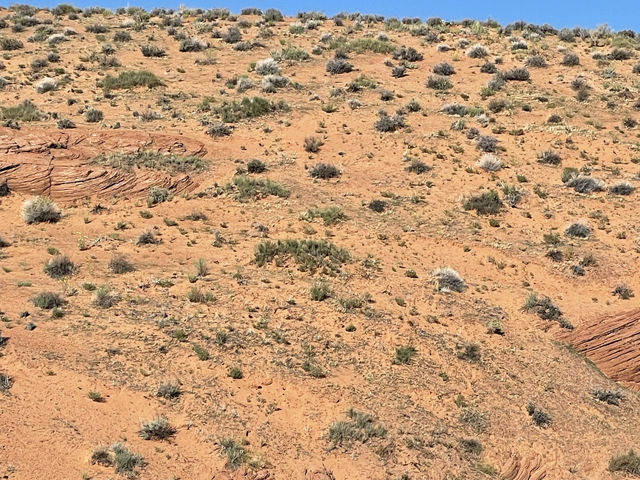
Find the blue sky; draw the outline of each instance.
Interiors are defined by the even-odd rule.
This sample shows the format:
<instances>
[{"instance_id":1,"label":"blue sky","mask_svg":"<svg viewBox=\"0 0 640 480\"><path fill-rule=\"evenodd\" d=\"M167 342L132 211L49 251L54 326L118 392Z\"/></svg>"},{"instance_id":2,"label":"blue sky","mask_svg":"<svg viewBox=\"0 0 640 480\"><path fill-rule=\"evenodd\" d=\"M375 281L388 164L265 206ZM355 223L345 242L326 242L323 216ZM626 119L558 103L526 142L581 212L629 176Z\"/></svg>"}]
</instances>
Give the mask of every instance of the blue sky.
<instances>
[{"instance_id":1,"label":"blue sky","mask_svg":"<svg viewBox=\"0 0 640 480\"><path fill-rule=\"evenodd\" d=\"M239 1L235 0L214 3L204 0L131 0L131 5L140 6L148 9L154 7L176 8L183 2L187 7L198 8L227 7L233 12L239 12L243 7L276 8L289 15L294 15L299 11L320 10L329 15L344 11L381 14L387 16L426 18L436 16L449 20L468 18L483 20L493 18L504 24L520 19L534 23L549 23L557 27L568 27L579 26L591 28L603 23L607 23L616 30L629 29L640 31L639 2L630 0L581 0L442 0L438 1L400 0L273 0L266 1L254 0ZM54 6L60 3L72 3L77 6L84 7L97 5L112 8L127 6L126 0L85 0L69 2L63 0L53 1L34 1L22 0L14 2L0 1L0 5L7 6L11 3L28 3L40 6Z\"/></svg>"}]
</instances>

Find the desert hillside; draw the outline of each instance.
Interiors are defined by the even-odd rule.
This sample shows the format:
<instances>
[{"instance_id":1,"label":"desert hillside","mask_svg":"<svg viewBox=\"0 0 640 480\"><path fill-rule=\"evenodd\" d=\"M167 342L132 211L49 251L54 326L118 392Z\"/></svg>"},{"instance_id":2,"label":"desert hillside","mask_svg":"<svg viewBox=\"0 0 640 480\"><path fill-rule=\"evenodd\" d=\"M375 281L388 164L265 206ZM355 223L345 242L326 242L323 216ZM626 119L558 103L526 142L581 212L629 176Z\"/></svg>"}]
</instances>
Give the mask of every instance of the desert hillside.
<instances>
[{"instance_id":1,"label":"desert hillside","mask_svg":"<svg viewBox=\"0 0 640 480\"><path fill-rule=\"evenodd\" d=\"M640 418L640 311L634 291L640 291L640 206L636 189L640 167L640 36L631 31L556 29L548 25L342 15L329 18L315 11L284 19L278 10L204 10L78 9L64 4L49 10L20 5L0 10L0 472L5 479L318 480L613 479L640 474Z\"/></svg>"}]
</instances>

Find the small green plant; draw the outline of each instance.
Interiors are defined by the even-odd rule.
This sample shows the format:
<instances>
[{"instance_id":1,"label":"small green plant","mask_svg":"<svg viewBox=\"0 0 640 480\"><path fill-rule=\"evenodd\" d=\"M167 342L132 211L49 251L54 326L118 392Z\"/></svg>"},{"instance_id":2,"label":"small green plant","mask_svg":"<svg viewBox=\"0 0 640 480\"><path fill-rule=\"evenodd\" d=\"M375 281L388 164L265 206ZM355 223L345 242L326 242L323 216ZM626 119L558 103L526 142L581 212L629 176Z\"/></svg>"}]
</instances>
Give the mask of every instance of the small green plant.
<instances>
[{"instance_id":1,"label":"small green plant","mask_svg":"<svg viewBox=\"0 0 640 480\"><path fill-rule=\"evenodd\" d=\"M540 409L541 408L536 407L534 403L530 402L527 406L527 411L530 416L535 424L543 428L547 428L551 423L551 417L547 413Z\"/></svg>"},{"instance_id":2,"label":"small green plant","mask_svg":"<svg viewBox=\"0 0 640 480\"><path fill-rule=\"evenodd\" d=\"M534 292L532 292L527 299L522 309L527 312L532 312L538 315L542 320L556 320L562 316L562 312L552 301L549 297L545 296L540 297Z\"/></svg>"},{"instance_id":3,"label":"small green plant","mask_svg":"<svg viewBox=\"0 0 640 480\"><path fill-rule=\"evenodd\" d=\"M196 344L193 344L193 349L196 354L200 360L204 361L209 359L210 355L207 349L206 349L200 345Z\"/></svg>"},{"instance_id":4,"label":"small green plant","mask_svg":"<svg viewBox=\"0 0 640 480\"><path fill-rule=\"evenodd\" d=\"M392 363L399 365L405 365L410 364L413 358L417 354L417 350L412 346L405 346L401 347L397 347L395 352L395 356Z\"/></svg>"},{"instance_id":5,"label":"small green plant","mask_svg":"<svg viewBox=\"0 0 640 480\"><path fill-rule=\"evenodd\" d=\"M33 303L36 307L49 310L54 308L63 306L65 302L57 293L44 291L46 292L41 292L31 299Z\"/></svg>"},{"instance_id":6,"label":"small green plant","mask_svg":"<svg viewBox=\"0 0 640 480\"><path fill-rule=\"evenodd\" d=\"M109 449L105 447L101 446L95 449L92 454L91 459L91 463L104 466L112 466L114 462L112 455Z\"/></svg>"},{"instance_id":7,"label":"small green plant","mask_svg":"<svg viewBox=\"0 0 640 480\"><path fill-rule=\"evenodd\" d=\"M88 109L87 109L84 116L86 121L89 123L96 123L102 121L104 117L104 115L102 111L94 108L90 108Z\"/></svg>"},{"instance_id":8,"label":"small green plant","mask_svg":"<svg viewBox=\"0 0 640 480\"><path fill-rule=\"evenodd\" d=\"M452 83L446 76L433 75L428 77L427 84L427 88L442 91L448 90L454 87Z\"/></svg>"},{"instance_id":9,"label":"small green plant","mask_svg":"<svg viewBox=\"0 0 640 480\"><path fill-rule=\"evenodd\" d=\"M133 453L122 444L119 442L114 444L110 448L114 455L113 458L113 463L116 473L129 475L134 473L139 467L143 467L146 463L141 455Z\"/></svg>"},{"instance_id":10,"label":"small green plant","mask_svg":"<svg viewBox=\"0 0 640 480\"><path fill-rule=\"evenodd\" d=\"M322 301L331 296L331 290L329 284L325 281L320 280L315 282L310 291L311 295L311 299L315 301Z\"/></svg>"},{"instance_id":11,"label":"small green plant","mask_svg":"<svg viewBox=\"0 0 640 480\"><path fill-rule=\"evenodd\" d=\"M93 301L93 305L99 308L107 309L115 305L119 300L118 295L113 292L111 287L107 285L102 285L96 289L94 294Z\"/></svg>"},{"instance_id":12,"label":"small green plant","mask_svg":"<svg viewBox=\"0 0 640 480\"><path fill-rule=\"evenodd\" d=\"M188 291L186 295L188 300L193 303L201 303L205 304L213 302L217 299L212 292L203 292L196 287L191 287Z\"/></svg>"},{"instance_id":13,"label":"small green plant","mask_svg":"<svg viewBox=\"0 0 640 480\"><path fill-rule=\"evenodd\" d=\"M347 411L347 417L351 420L347 421L336 421L329 427L328 437L333 447L347 447L351 445L355 442L365 443L372 438L385 438L387 431L382 424L376 423L371 415L366 413L357 411L352 408Z\"/></svg>"},{"instance_id":14,"label":"small green plant","mask_svg":"<svg viewBox=\"0 0 640 480\"><path fill-rule=\"evenodd\" d=\"M338 168L333 165L325 163L317 163L309 170L309 174L312 178L321 179L327 179L336 178L340 176L341 174Z\"/></svg>"},{"instance_id":15,"label":"small green plant","mask_svg":"<svg viewBox=\"0 0 640 480\"><path fill-rule=\"evenodd\" d=\"M624 472L633 475L640 476L640 456L635 453L634 450L630 450L625 454L611 457L608 468L610 472Z\"/></svg>"},{"instance_id":16,"label":"small green plant","mask_svg":"<svg viewBox=\"0 0 640 480\"><path fill-rule=\"evenodd\" d=\"M621 284L616 286L612 293L615 296L617 296L622 299L627 300L634 296L634 294L632 290L628 285L624 284Z\"/></svg>"},{"instance_id":17,"label":"small green plant","mask_svg":"<svg viewBox=\"0 0 640 480\"><path fill-rule=\"evenodd\" d=\"M141 422L141 428L139 432L140 437L146 440L162 440L170 437L174 435L176 430L169 423L167 418L163 416L159 416L151 420Z\"/></svg>"},{"instance_id":18,"label":"small green plant","mask_svg":"<svg viewBox=\"0 0 640 480\"><path fill-rule=\"evenodd\" d=\"M463 208L466 210L475 210L478 215L485 215L489 214L494 215L500 213L504 203L501 201L497 191L491 189L490 191L467 198L463 203Z\"/></svg>"},{"instance_id":19,"label":"small green plant","mask_svg":"<svg viewBox=\"0 0 640 480\"><path fill-rule=\"evenodd\" d=\"M94 391L89 391L87 395L89 399L95 402L99 403L104 402L104 398L100 392Z\"/></svg>"},{"instance_id":20,"label":"small green plant","mask_svg":"<svg viewBox=\"0 0 640 480\"><path fill-rule=\"evenodd\" d=\"M241 379L243 378L243 374L240 368L236 367L234 367L229 370L229 377L231 377L233 379Z\"/></svg>"},{"instance_id":21,"label":"small green plant","mask_svg":"<svg viewBox=\"0 0 640 480\"><path fill-rule=\"evenodd\" d=\"M108 267L110 271L116 274L122 274L131 272L135 270L134 266L125 255L121 254L116 254L110 259Z\"/></svg>"},{"instance_id":22,"label":"small green plant","mask_svg":"<svg viewBox=\"0 0 640 480\"><path fill-rule=\"evenodd\" d=\"M53 278L59 279L65 277L72 275L77 269L76 265L66 256L61 255L57 255L49 260L45 265L43 269L46 274Z\"/></svg>"},{"instance_id":23,"label":"small green plant","mask_svg":"<svg viewBox=\"0 0 640 480\"><path fill-rule=\"evenodd\" d=\"M227 185L227 189L235 192L234 197L240 201L246 201L252 199L259 199L270 195L285 198L289 197L290 193L289 189L282 185L269 179L255 178L243 175L238 175L233 177L232 184Z\"/></svg>"},{"instance_id":24,"label":"small green plant","mask_svg":"<svg viewBox=\"0 0 640 480\"><path fill-rule=\"evenodd\" d=\"M220 447L221 451L227 458L226 467L232 470L238 469L247 459L247 453L244 447L230 438L225 438L220 441Z\"/></svg>"},{"instance_id":25,"label":"small green plant","mask_svg":"<svg viewBox=\"0 0 640 480\"><path fill-rule=\"evenodd\" d=\"M179 341L179 342L183 342L187 340L187 334L183 329L179 328L178 329L174 329L171 333L172 338L173 338Z\"/></svg>"},{"instance_id":26,"label":"small green plant","mask_svg":"<svg viewBox=\"0 0 640 480\"><path fill-rule=\"evenodd\" d=\"M147 198L147 206L151 207L169 200L173 197L171 191L165 188L157 187L152 187L149 191Z\"/></svg>"},{"instance_id":27,"label":"small green plant","mask_svg":"<svg viewBox=\"0 0 640 480\"><path fill-rule=\"evenodd\" d=\"M23 42L18 39L14 38L4 37L0 37L0 50L10 51L22 49L24 47Z\"/></svg>"},{"instance_id":28,"label":"small green plant","mask_svg":"<svg viewBox=\"0 0 640 480\"><path fill-rule=\"evenodd\" d=\"M347 218L341 207L337 206L327 206L329 207L317 208L311 208L301 215L301 219L311 221L317 217L322 218L324 225L328 226L336 224L347 219Z\"/></svg>"},{"instance_id":29,"label":"small green plant","mask_svg":"<svg viewBox=\"0 0 640 480\"><path fill-rule=\"evenodd\" d=\"M159 385L156 395L163 398L168 399L173 399L178 397L181 393L180 387L178 384L174 384L169 382L170 383L164 383Z\"/></svg>"},{"instance_id":30,"label":"small green plant","mask_svg":"<svg viewBox=\"0 0 640 480\"><path fill-rule=\"evenodd\" d=\"M199 258L194 264L196 269L196 273L198 277L204 277L208 275L209 271L207 263L205 259L201 258Z\"/></svg>"},{"instance_id":31,"label":"small green plant","mask_svg":"<svg viewBox=\"0 0 640 480\"><path fill-rule=\"evenodd\" d=\"M625 398L622 392L618 390L601 389L597 388L592 391L593 397L602 402L612 405L618 406L621 403L619 402Z\"/></svg>"},{"instance_id":32,"label":"small green plant","mask_svg":"<svg viewBox=\"0 0 640 480\"><path fill-rule=\"evenodd\" d=\"M459 418L460 422L468 427L472 430L478 433L482 433L486 430L488 422L488 416L486 412L483 412L471 407L464 407L461 412Z\"/></svg>"},{"instance_id":33,"label":"small green plant","mask_svg":"<svg viewBox=\"0 0 640 480\"><path fill-rule=\"evenodd\" d=\"M491 334L502 335L505 333L502 324L499 319L492 319L487 322L487 332Z\"/></svg>"},{"instance_id":34,"label":"small green plant","mask_svg":"<svg viewBox=\"0 0 640 480\"><path fill-rule=\"evenodd\" d=\"M136 244L139 245L154 245L160 243L160 241L155 235L152 231L148 230L143 231L138 237Z\"/></svg>"}]
</instances>

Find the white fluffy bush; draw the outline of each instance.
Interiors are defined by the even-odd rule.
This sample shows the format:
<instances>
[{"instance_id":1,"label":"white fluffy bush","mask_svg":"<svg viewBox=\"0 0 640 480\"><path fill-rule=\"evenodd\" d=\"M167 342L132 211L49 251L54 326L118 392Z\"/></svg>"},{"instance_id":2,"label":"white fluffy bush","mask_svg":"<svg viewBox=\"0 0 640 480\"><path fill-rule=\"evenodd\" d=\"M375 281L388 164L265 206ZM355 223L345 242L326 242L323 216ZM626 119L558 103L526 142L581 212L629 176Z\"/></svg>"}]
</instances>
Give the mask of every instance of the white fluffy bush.
<instances>
[{"instance_id":1,"label":"white fluffy bush","mask_svg":"<svg viewBox=\"0 0 640 480\"><path fill-rule=\"evenodd\" d=\"M60 43L68 41L68 40L65 35L61 34L52 34L47 38L47 42L51 45L56 45ZM75 30L74 33L75 35Z\"/></svg>"},{"instance_id":2,"label":"white fluffy bush","mask_svg":"<svg viewBox=\"0 0 640 480\"><path fill-rule=\"evenodd\" d=\"M471 58L483 58L487 56L489 52L488 51L483 45L479 44L476 44L472 46L466 51L466 55L470 57Z\"/></svg>"},{"instance_id":3,"label":"white fluffy bush","mask_svg":"<svg viewBox=\"0 0 640 480\"><path fill-rule=\"evenodd\" d=\"M269 58L257 61L255 67L255 72L259 75L265 76L266 75L276 75L280 73L280 70L277 61L272 58Z\"/></svg>"},{"instance_id":4,"label":"white fluffy bush","mask_svg":"<svg viewBox=\"0 0 640 480\"><path fill-rule=\"evenodd\" d=\"M45 93L57 89L57 82L54 78L46 77L36 83L35 88L37 93Z\"/></svg>"},{"instance_id":5,"label":"white fluffy bush","mask_svg":"<svg viewBox=\"0 0 640 480\"><path fill-rule=\"evenodd\" d=\"M462 292L467 287L464 281L457 271L449 267L444 267L436 269L433 273L437 289L439 292Z\"/></svg>"},{"instance_id":6,"label":"white fluffy bush","mask_svg":"<svg viewBox=\"0 0 640 480\"><path fill-rule=\"evenodd\" d=\"M496 172L500 170L502 166L501 162L497 156L491 153L486 153L481 156L477 163L477 166L487 172Z\"/></svg>"},{"instance_id":7,"label":"white fluffy bush","mask_svg":"<svg viewBox=\"0 0 640 480\"><path fill-rule=\"evenodd\" d=\"M54 223L61 219L61 212L55 203L49 198L45 196L37 196L24 202L22 206L22 217L25 222L29 224L47 222Z\"/></svg>"}]
</instances>

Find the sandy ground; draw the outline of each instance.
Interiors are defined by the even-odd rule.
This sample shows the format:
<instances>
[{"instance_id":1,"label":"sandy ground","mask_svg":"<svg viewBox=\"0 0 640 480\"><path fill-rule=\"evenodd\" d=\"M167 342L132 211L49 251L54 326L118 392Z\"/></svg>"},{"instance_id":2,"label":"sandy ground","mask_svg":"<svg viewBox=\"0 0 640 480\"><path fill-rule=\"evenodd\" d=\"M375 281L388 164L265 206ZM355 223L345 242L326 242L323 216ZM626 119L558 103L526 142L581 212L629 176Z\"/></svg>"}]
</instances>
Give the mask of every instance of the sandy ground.
<instances>
[{"instance_id":1,"label":"sandy ground","mask_svg":"<svg viewBox=\"0 0 640 480\"><path fill-rule=\"evenodd\" d=\"M636 60L593 60L593 52L609 53L622 38L562 42L554 35L527 39L528 50L512 50L509 38L494 28L436 28L438 41L373 24L336 26L329 20L302 34L289 33L295 18L269 26L274 36L261 37L257 16L241 16L243 40L262 43L244 52L203 30L195 15L185 15L177 31L210 42L204 52L182 52L156 16L140 30L119 27L130 15L70 19L41 12L36 17L57 32L71 27L79 34L58 45L29 40L39 26L16 33L2 28L0 36L22 39L23 49L4 52L0 106L8 108L28 98L46 115L41 120L0 127L0 181L7 179L11 194L1 198L0 307L2 311L0 373L9 377L12 387L0 395L0 471L6 479L102 479L122 477L112 467L91 463L95 449L121 441L146 460L134 474L141 479L510 479L605 479L622 477L608 471L609 459L639 445L637 297L623 299L611 293L620 284L638 291L638 195L616 196L607 189L623 180L636 184L638 127L622 120L638 118ZM293 258L258 266L254 252L261 242L280 239L325 239L350 252L351 259L335 271L301 271ZM411 46L424 55L401 79L391 76L392 54L349 52L354 72L331 76L324 67L335 52L319 39L326 32L352 40L385 32L394 47ZM287 101L290 110L234 123L231 136L208 137L205 124L219 121L215 111L201 111L206 96L213 106L248 96ZM207 171L180 173L140 168L125 171L94 163L95 156L118 151L194 155L208 162ZM285 46L322 50L305 62L280 61L281 74L300 85L260 93L261 77L248 67ZM227 186L251 158L265 162L268 171L251 177L272 179L290 190L288 198L267 195L241 202ZM370 425L383 425L387 434L337 446L329 435L333 422L346 421L349 408L372 415ZM522 201L488 217L463 209L464 198L501 187L505 182L519 187ZM500 56L499 71L520 67L535 53L546 57L547 68L529 68L530 81L511 81L491 97L480 95L492 76L479 68ZM149 70L163 80L165 86L104 92L97 82L127 70ZM64 214L58 223L27 224L20 216L22 203L38 193L52 197ZM501 170L489 174L475 165L482 154L467 134L471 126L498 139ZM531 292L550 297L574 330L522 310ZM561 183L563 167L574 167L604 181L605 190L581 195ZM422 110L405 113L407 127L389 134L374 129L379 109L392 114L415 98ZM468 287L461 293L438 292L431 272L445 265L457 270ZM141 422L164 414L176 432L164 441L140 438ZM53 249L69 257L78 268L71 276L55 280L42 271ZM454 68L451 89L440 93L425 86L435 64L448 61ZM482 109L490 121L466 114L464 130L450 129L457 117L440 112L449 102ZM301 216L310 208L341 206L346 219L331 226ZM95 307L86 284L109 285L120 300L109 309ZM30 301L41 291L58 292L66 302L57 317ZM461 39L484 44L491 54L485 59L468 58L463 47L439 52L439 43L455 47ZM312 179L308 171L319 162L334 164L342 174L334 180ZM227 463L223 439L232 439L246 450L237 469ZM149 208L145 200L150 187L169 188L173 199ZM114 45L118 68L92 62L106 42ZM114 254L126 255L136 270L116 275L107 268ZM564 228L580 219L593 229L588 239L566 237ZM620 390L624 398L617 407L593 398L594 389ZM552 418L547 428L536 426L526 410L531 401ZM241 94L226 83L235 75L246 75L258 86ZM578 102L570 83L580 75L590 86L589 100ZM333 292L323 301L313 301L309 289L322 278ZM159 384L179 383L181 394L171 401L156 395ZM375 80L376 87L349 93L347 86L361 74ZM193 286L216 297L208 303L190 303L186 294ZM537 155L549 148L561 155L561 166L539 164ZM35 72L30 63L56 50L61 60ZM417 352L408 365L394 363L396 348L409 346ZM60 83L55 91L38 95L34 85L48 75ZM166 50L164 58L143 58L139 46L152 43ZM305 152L303 140L311 135L324 140L317 153ZM103 111L103 121L87 124L83 113L89 106ZM411 157L433 167L421 175L406 170ZM565 49L581 56L579 66L561 66ZM138 246L138 235L152 231L161 243ZM84 28L99 23L110 27L106 34L92 34ZM238 22L218 19L212 27L223 32ZM197 259L206 260L208 275L195 277ZM76 129L56 129L56 119L72 119ZM382 214L367 207L374 198L387 202ZM114 33L129 31L132 41L112 42ZM505 99L503 111L490 112L490 100ZM142 122L138 112L155 111L161 118ZM200 361L193 345L207 349L210 358ZM504 334L490 334L486 325L498 322ZM558 233L556 247L544 242L548 233ZM88 392L100 392L104 401L92 402ZM391 101L380 100L381 90L393 92ZM465 348L479 352L479 358L464 357ZM242 370L242 379L230 378L233 367ZM579 262L586 263L583 276L574 274ZM349 99L361 101L361 108L350 109ZM16 14L0 8L0 19ZM548 257L554 247L563 259Z\"/></svg>"}]
</instances>

